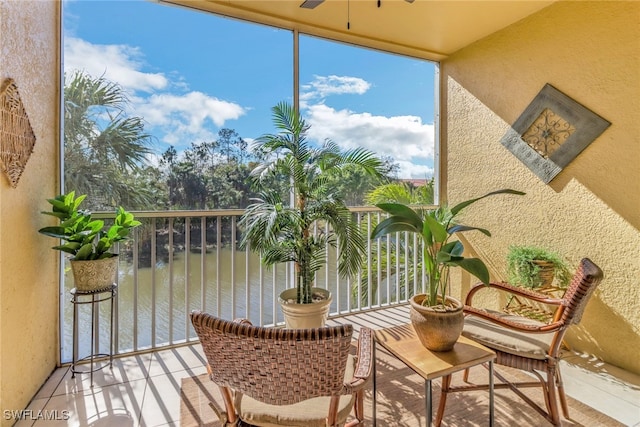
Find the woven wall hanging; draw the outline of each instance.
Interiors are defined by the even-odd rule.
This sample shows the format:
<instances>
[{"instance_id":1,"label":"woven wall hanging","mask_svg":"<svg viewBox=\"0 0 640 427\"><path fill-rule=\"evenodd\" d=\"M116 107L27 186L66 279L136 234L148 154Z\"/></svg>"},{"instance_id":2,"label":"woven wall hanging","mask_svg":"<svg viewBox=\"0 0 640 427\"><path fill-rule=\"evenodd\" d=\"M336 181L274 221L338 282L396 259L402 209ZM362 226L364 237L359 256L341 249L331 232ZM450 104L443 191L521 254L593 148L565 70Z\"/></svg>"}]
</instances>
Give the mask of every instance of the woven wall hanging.
<instances>
[{"instance_id":1,"label":"woven wall hanging","mask_svg":"<svg viewBox=\"0 0 640 427\"><path fill-rule=\"evenodd\" d=\"M0 167L7 177L12 187L16 188L17 184L35 145L36 138L31 126L16 85L12 78L7 78L0 89Z\"/></svg>"}]
</instances>

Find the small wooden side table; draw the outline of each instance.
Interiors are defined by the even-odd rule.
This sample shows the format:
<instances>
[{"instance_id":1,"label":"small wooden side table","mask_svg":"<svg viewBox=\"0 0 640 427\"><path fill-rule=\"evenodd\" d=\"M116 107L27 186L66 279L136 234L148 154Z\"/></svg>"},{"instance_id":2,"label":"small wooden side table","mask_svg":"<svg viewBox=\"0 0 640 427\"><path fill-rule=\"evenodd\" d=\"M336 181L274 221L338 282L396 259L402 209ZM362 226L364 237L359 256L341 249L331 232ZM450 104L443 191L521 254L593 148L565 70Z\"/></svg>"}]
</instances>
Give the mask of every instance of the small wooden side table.
<instances>
[{"instance_id":1,"label":"small wooden side table","mask_svg":"<svg viewBox=\"0 0 640 427\"><path fill-rule=\"evenodd\" d=\"M90 373L90 383L93 388L93 373L107 366L112 367L114 348L113 336L114 322L114 304L117 294L117 285L115 283L107 287L93 291L80 291L73 287L70 292L72 297L71 302L73 305L73 350L71 370L73 379L76 373ZM98 328L96 307L102 302L111 300L110 319L110 332L109 353L100 353L96 345L96 333ZM90 355L79 359L78 352L78 342L79 338L78 323L78 313L79 305L91 304L91 319L90 324L91 330ZM90 360L90 366L88 370L79 370L77 367L78 363L86 360ZM98 367L94 367L94 361L99 358L108 358L109 363Z\"/></svg>"},{"instance_id":2,"label":"small wooden side table","mask_svg":"<svg viewBox=\"0 0 640 427\"><path fill-rule=\"evenodd\" d=\"M493 427L494 413L493 370L493 362L496 356L493 351L465 337L461 336L451 351L445 352L432 352L424 347L417 336L412 325L410 323L382 329L375 331L375 346L379 344L419 375L425 379L425 398L427 421L427 427L431 426L432 420L432 396L431 385L433 379L450 376L452 373L484 363L489 363L489 426ZM376 426L376 372L374 366L373 389L373 425ZM443 388L443 393L449 392ZM438 426L441 420L437 418Z\"/></svg>"}]
</instances>

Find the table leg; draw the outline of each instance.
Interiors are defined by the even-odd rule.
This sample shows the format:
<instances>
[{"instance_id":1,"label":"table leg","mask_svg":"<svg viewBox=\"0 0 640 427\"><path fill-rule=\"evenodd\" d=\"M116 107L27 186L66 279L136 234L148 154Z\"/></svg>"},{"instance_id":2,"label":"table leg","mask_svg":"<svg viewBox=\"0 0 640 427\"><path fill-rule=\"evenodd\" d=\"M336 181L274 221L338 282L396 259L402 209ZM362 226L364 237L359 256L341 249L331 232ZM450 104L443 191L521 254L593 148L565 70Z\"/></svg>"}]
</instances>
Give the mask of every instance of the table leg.
<instances>
[{"instance_id":1,"label":"table leg","mask_svg":"<svg viewBox=\"0 0 640 427\"><path fill-rule=\"evenodd\" d=\"M426 420L426 427L430 427L432 422L432 395L431 380L425 380L425 386Z\"/></svg>"},{"instance_id":2,"label":"table leg","mask_svg":"<svg viewBox=\"0 0 640 427\"><path fill-rule=\"evenodd\" d=\"M493 359L489 363L489 427L493 427L494 423L494 370Z\"/></svg>"}]
</instances>

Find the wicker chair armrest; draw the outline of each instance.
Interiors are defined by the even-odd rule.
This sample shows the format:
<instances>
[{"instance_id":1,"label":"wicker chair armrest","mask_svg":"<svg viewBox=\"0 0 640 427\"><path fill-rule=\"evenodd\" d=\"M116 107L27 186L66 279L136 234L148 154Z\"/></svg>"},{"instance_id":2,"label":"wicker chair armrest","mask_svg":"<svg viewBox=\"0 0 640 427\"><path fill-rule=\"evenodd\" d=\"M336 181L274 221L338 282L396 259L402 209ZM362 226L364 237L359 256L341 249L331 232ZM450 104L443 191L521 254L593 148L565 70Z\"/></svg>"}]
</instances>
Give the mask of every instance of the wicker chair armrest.
<instances>
[{"instance_id":1,"label":"wicker chair armrest","mask_svg":"<svg viewBox=\"0 0 640 427\"><path fill-rule=\"evenodd\" d=\"M564 300L557 298L551 298L547 295L540 293L504 282L492 282L487 285L479 283L472 287L467 296L465 301L465 305L472 306L472 299L476 293L483 289L495 289L506 292L535 301L546 304L559 306L564 304Z\"/></svg>"},{"instance_id":2,"label":"wicker chair armrest","mask_svg":"<svg viewBox=\"0 0 640 427\"><path fill-rule=\"evenodd\" d=\"M252 322L249 319L245 318L237 318L233 320L234 323L238 323L240 324L252 326Z\"/></svg>"},{"instance_id":3,"label":"wicker chair armrest","mask_svg":"<svg viewBox=\"0 0 640 427\"><path fill-rule=\"evenodd\" d=\"M353 378L344 384L343 394L349 394L363 388L369 382L373 370L374 358L374 351L373 330L366 327L361 327L359 334L358 343L356 354L356 359L357 357Z\"/></svg>"},{"instance_id":4,"label":"wicker chair armrest","mask_svg":"<svg viewBox=\"0 0 640 427\"><path fill-rule=\"evenodd\" d=\"M497 324L517 331L533 333L547 333L556 331L560 329L564 326L564 323L558 321L548 324L542 324L537 325L528 323L522 323L507 319L499 314L465 305L464 310L465 315L472 314Z\"/></svg>"}]
</instances>

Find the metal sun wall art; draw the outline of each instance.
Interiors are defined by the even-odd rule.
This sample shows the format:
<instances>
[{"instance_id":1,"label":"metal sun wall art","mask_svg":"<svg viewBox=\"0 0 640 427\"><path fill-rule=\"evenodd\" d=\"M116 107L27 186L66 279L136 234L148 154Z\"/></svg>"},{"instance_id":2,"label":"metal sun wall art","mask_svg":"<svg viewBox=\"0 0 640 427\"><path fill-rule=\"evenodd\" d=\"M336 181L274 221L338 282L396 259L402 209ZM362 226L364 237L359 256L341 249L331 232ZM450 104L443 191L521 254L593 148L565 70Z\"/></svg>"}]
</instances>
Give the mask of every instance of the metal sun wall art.
<instances>
[{"instance_id":1,"label":"metal sun wall art","mask_svg":"<svg viewBox=\"0 0 640 427\"><path fill-rule=\"evenodd\" d=\"M11 186L16 189L17 184L35 145L36 139L15 83L11 78L5 80L0 91L0 167L7 177Z\"/></svg>"},{"instance_id":2,"label":"metal sun wall art","mask_svg":"<svg viewBox=\"0 0 640 427\"><path fill-rule=\"evenodd\" d=\"M601 134L611 123L581 105L549 84L546 84L501 140L502 144L537 175L543 182L548 183L583 150Z\"/></svg>"}]
</instances>

